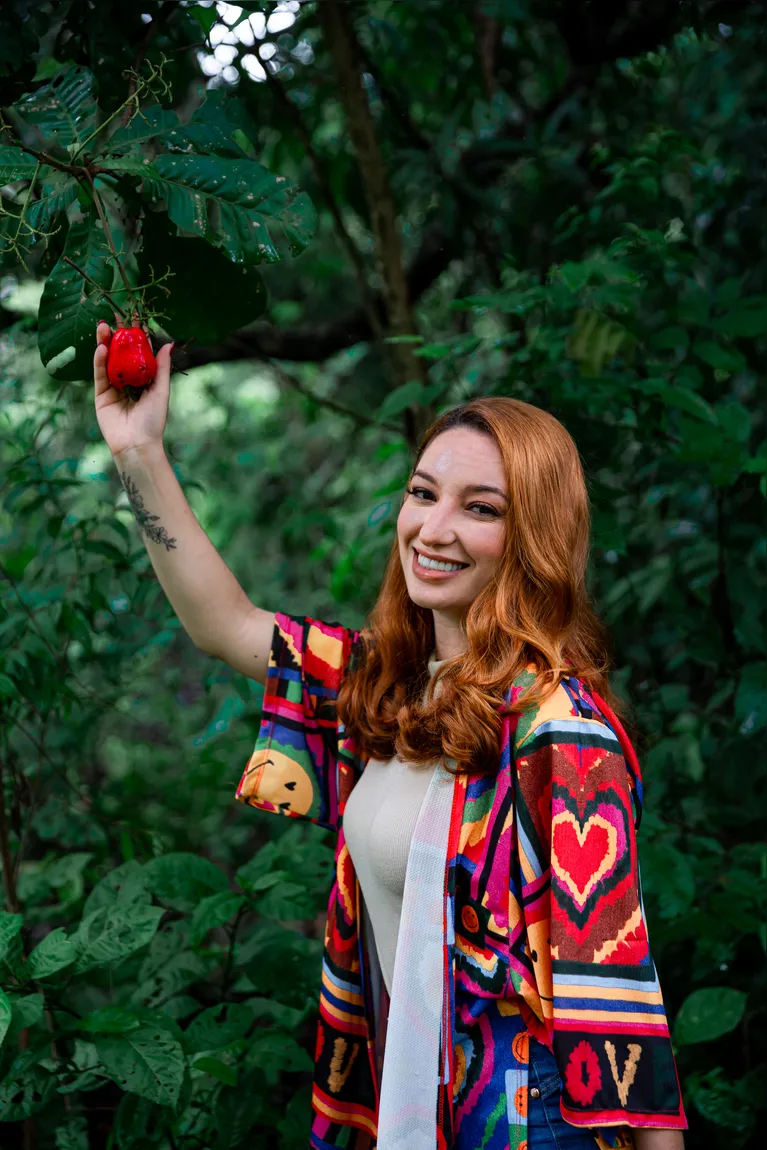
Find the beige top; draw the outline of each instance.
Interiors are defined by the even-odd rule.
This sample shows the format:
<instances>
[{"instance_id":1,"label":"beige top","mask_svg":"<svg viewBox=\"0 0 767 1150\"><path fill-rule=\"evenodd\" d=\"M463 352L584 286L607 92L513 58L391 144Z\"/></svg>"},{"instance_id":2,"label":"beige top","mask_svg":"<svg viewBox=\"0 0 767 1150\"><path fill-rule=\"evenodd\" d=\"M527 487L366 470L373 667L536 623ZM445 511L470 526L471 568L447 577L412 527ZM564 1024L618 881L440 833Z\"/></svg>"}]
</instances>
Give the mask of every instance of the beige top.
<instances>
[{"instance_id":1,"label":"beige top","mask_svg":"<svg viewBox=\"0 0 767 1150\"><path fill-rule=\"evenodd\" d=\"M386 763L370 758L347 800L343 817L345 839L359 882L364 902L365 930L373 936L387 991L391 996L396 948L410 845L417 818L436 765L416 766L403 761L396 755ZM430 678L444 662L431 658L428 663Z\"/></svg>"}]
</instances>

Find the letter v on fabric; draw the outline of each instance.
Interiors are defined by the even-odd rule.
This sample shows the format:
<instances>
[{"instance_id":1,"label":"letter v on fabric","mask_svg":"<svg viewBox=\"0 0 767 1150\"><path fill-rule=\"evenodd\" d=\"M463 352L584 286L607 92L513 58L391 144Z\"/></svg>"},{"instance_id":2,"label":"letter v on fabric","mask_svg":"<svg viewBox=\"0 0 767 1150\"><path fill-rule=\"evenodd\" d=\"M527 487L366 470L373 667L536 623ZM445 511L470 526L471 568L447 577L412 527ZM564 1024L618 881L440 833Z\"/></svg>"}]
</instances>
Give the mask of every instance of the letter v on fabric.
<instances>
[{"instance_id":1,"label":"letter v on fabric","mask_svg":"<svg viewBox=\"0 0 767 1150\"><path fill-rule=\"evenodd\" d=\"M642 809L639 763L623 729L606 704L575 677L565 678L549 700L523 714L504 717L496 775L470 778L436 770L419 815L410 851L391 1001L386 1021L386 1055L381 1082L376 1065L376 1018L369 946L363 926L361 893L343 834L343 808L366 763L337 720L335 700L359 638L358 632L307 617L277 614L258 738L237 790L237 799L262 810L310 821L336 832L335 869L328 905L316 1039L310 1146L315 1150L399 1150L408 1129L407 1150L526 1150L529 1036L553 1050L562 1080L561 1113L569 1123L590 1129L596 1147L633 1147L632 1128L687 1128L661 992L649 948L634 832ZM508 688L506 703L514 702L534 679L527 671Z\"/></svg>"}]
</instances>

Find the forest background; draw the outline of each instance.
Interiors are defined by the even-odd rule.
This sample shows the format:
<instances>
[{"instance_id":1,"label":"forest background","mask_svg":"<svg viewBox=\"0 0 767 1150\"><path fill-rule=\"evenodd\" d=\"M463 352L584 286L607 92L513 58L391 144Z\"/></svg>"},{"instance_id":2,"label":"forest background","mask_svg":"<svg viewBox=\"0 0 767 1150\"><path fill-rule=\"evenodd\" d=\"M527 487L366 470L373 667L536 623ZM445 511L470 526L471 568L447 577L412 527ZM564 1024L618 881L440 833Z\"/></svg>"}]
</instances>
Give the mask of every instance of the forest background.
<instances>
[{"instance_id":1,"label":"forest background","mask_svg":"<svg viewBox=\"0 0 767 1150\"><path fill-rule=\"evenodd\" d=\"M166 449L196 516L256 604L360 626L376 594L414 444L433 414L475 395L512 395L552 411L573 434L584 460L593 505L592 596L614 639L614 684L634 715L647 792L639 848L648 918L690 1120L689 1150L754 1146L765 1117L765 739L767 724L765 485L765 12L762 3L610 0L370 0L233 4L5 0L0 17L0 827L4 907L0 914L0 1146L44 1150L305 1147L331 837L315 825L265 817L233 800L259 726L261 687L195 649L163 596L94 415L91 369L96 324L138 292L157 342L177 340Z\"/></svg>"}]
</instances>

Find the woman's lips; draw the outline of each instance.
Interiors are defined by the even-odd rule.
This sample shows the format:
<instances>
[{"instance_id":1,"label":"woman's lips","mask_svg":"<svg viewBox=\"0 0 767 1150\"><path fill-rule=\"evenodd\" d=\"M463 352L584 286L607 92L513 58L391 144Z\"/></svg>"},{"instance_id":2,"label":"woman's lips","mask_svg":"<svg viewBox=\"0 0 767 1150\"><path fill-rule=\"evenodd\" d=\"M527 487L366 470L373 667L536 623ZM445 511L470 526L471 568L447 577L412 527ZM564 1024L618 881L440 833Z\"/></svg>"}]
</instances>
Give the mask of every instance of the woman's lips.
<instances>
[{"instance_id":1,"label":"woman's lips","mask_svg":"<svg viewBox=\"0 0 767 1150\"><path fill-rule=\"evenodd\" d=\"M418 552L414 547L413 552L412 569L417 578L427 582L443 581L456 576L466 569L466 567L462 567L457 570L449 571L435 570L422 567L418 561Z\"/></svg>"}]
</instances>

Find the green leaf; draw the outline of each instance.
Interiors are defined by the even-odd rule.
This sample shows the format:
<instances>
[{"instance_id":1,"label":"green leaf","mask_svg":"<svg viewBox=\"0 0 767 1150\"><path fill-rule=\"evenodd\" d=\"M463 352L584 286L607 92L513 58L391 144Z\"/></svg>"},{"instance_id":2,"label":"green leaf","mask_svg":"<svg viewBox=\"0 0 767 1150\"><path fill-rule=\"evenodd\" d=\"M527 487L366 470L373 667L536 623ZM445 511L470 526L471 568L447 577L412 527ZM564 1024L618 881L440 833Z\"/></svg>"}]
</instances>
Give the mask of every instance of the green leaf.
<instances>
[{"instance_id":1,"label":"green leaf","mask_svg":"<svg viewBox=\"0 0 767 1150\"><path fill-rule=\"evenodd\" d=\"M693 904L696 888L694 872L687 856L668 843L654 841L647 844L644 849L642 874L646 893L654 895L658 901L660 916L664 919L673 919L685 913Z\"/></svg>"},{"instance_id":2,"label":"green leaf","mask_svg":"<svg viewBox=\"0 0 767 1150\"><path fill-rule=\"evenodd\" d=\"M694 353L713 368L730 372L736 372L742 370L746 365L746 361L742 353L733 348L728 347L710 340L697 340L693 346Z\"/></svg>"},{"instance_id":3,"label":"green leaf","mask_svg":"<svg viewBox=\"0 0 767 1150\"><path fill-rule=\"evenodd\" d=\"M198 240L175 235L169 230L173 226L164 212L147 212L143 221L143 245L139 258L142 280L147 281L153 272L159 276L169 268L173 274L169 281L171 295L160 297L157 307L162 314L162 325L177 340L194 339L200 343L214 344L262 316L268 305L268 291L261 272L255 265L233 262L218 249Z\"/></svg>"},{"instance_id":4,"label":"green leaf","mask_svg":"<svg viewBox=\"0 0 767 1150\"><path fill-rule=\"evenodd\" d=\"M27 206L25 218L29 226L43 231L49 230L57 215L65 210L77 197L78 183L73 177L64 172L45 168L48 173L42 181L40 187L41 194L39 199L33 201Z\"/></svg>"},{"instance_id":5,"label":"green leaf","mask_svg":"<svg viewBox=\"0 0 767 1150\"><path fill-rule=\"evenodd\" d=\"M122 1035L96 1035L94 1042L100 1058L111 1079L124 1090L165 1106L176 1107L184 1074L185 1060L180 1044L165 1030L156 1026L146 1025Z\"/></svg>"},{"instance_id":6,"label":"green leaf","mask_svg":"<svg viewBox=\"0 0 767 1150\"><path fill-rule=\"evenodd\" d=\"M38 992L33 994L21 996L12 1000L13 1016L7 1033L6 1040L9 1045L15 1041L22 1030L34 1025L42 1019L44 1011L45 1002L43 994Z\"/></svg>"},{"instance_id":7,"label":"green leaf","mask_svg":"<svg viewBox=\"0 0 767 1150\"><path fill-rule=\"evenodd\" d=\"M201 940L208 931L229 921L240 909L246 902L245 896L233 892L223 891L206 897L195 907L190 924L190 938L193 943Z\"/></svg>"},{"instance_id":8,"label":"green leaf","mask_svg":"<svg viewBox=\"0 0 767 1150\"><path fill-rule=\"evenodd\" d=\"M0 1122L18 1122L44 1109L57 1086L57 1077L35 1063L42 1056L36 1051L28 1050L15 1059L7 1076L0 1084Z\"/></svg>"},{"instance_id":9,"label":"green leaf","mask_svg":"<svg viewBox=\"0 0 767 1150\"><path fill-rule=\"evenodd\" d=\"M55 1138L56 1150L88 1150L89 1146L88 1123L84 1117L75 1117L69 1119L66 1125L57 1127L55 1131Z\"/></svg>"},{"instance_id":10,"label":"green leaf","mask_svg":"<svg viewBox=\"0 0 767 1150\"><path fill-rule=\"evenodd\" d=\"M184 1033L184 1047L190 1053L220 1050L245 1035L253 1021L253 1012L246 1004L226 1004L206 1009L193 1020Z\"/></svg>"},{"instance_id":11,"label":"green leaf","mask_svg":"<svg viewBox=\"0 0 767 1150\"><path fill-rule=\"evenodd\" d=\"M111 871L98 882L86 900L83 910L83 920L95 911L116 905L126 905L133 902L151 903L151 895L146 886L146 878L143 866L135 860L129 860Z\"/></svg>"},{"instance_id":12,"label":"green leaf","mask_svg":"<svg viewBox=\"0 0 767 1150\"><path fill-rule=\"evenodd\" d=\"M668 384L664 381L659 379L649 379L635 385L641 390L657 396L664 405L684 411L695 417L713 425L717 425L717 417L715 412L702 396L687 388Z\"/></svg>"},{"instance_id":13,"label":"green leaf","mask_svg":"<svg viewBox=\"0 0 767 1150\"><path fill-rule=\"evenodd\" d=\"M11 1002L0 986L0 1044L1 1046L11 1022L13 1008Z\"/></svg>"},{"instance_id":14,"label":"green leaf","mask_svg":"<svg viewBox=\"0 0 767 1150\"><path fill-rule=\"evenodd\" d=\"M192 1063L192 1068L196 1070L202 1071L214 1077L227 1086L236 1086L237 1082L237 1074L236 1067L232 1066L212 1057L204 1056Z\"/></svg>"},{"instance_id":15,"label":"green leaf","mask_svg":"<svg viewBox=\"0 0 767 1150\"><path fill-rule=\"evenodd\" d=\"M316 213L309 197L284 177L274 175L256 161L204 155L159 154L150 165L134 160L115 161L114 166L140 176L142 195L153 203L165 202L169 216L178 227L220 248L235 263L277 262L282 258L268 229L278 229L285 235L291 255L297 255L307 247L316 229Z\"/></svg>"},{"instance_id":16,"label":"green leaf","mask_svg":"<svg viewBox=\"0 0 767 1150\"><path fill-rule=\"evenodd\" d=\"M228 880L225 872L204 857L186 852L176 852L157 857L144 866L148 886L155 896L176 910L193 911L200 900L211 894L228 890Z\"/></svg>"},{"instance_id":17,"label":"green leaf","mask_svg":"<svg viewBox=\"0 0 767 1150\"><path fill-rule=\"evenodd\" d=\"M140 146L178 127L179 121L176 112L157 104L152 105L143 105L127 124L118 126L111 136L101 145L105 151L104 167L110 167L110 156L131 149L136 149L136 154L140 155L138 150Z\"/></svg>"},{"instance_id":18,"label":"green leaf","mask_svg":"<svg viewBox=\"0 0 767 1150\"><path fill-rule=\"evenodd\" d=\"M86 1016L79 1023L79 1030L89 1033L124 1033L136 1028L140 1025L139 1019L135 1013L118 1006L108 1006L100 1008Z\"/></svg>"},{"instance_id":19,"label":"green leaf","mask_svg":"<svg viewBox=\"0 0 767 1150\"><path fill-rule=\"evenodd\" d=\"M92 72L88 68L74 67L68 64L49 81L32 93L25 94L9 111L22 121L24 143L39 149L47 150L56 145L63 149L71 149L73 145L80 145L95 129L97 122L97 106L93 90L95 82Z\"/></svg>"},{"instance_id":20,"label":"green leaf","mask_svg":"<svg viewBox=\"0 0 767 1150\"><path fill-rule=\"evenodd\" d=\"M72 964L77 957L78 947L76 939L67 937L63 927L59 927L49 933L29 955L19 972L22 979L38 979L50 976Z\"/></svg>"},{"instance_id":21,"label":"green leaf","mask_svg":"<svg viewBox=\"0 0 767 1150\"><path fill-rule=\"evenodd\" d=\"M6 146L0 148L0 182L4 184L23 179L31 179L40 165L37 159L18 147Z\"/></svg>"},{"instance_id":22,"label":"green leaf","mask_svg":"<svg viewBox=\"0 0 767 1150\"><path fill-rule=\"evenodd\" d=\"M650 337L649 342L652 346L664 350L674 350L687 348L689 344L689 335L685 329L677 326L669 326L657 332Z\"/></svg>"},{"instance_id":23,"label":"green leaf","mask_svg":"<svg viewBox=\"0 0 767 1150\"><path fill-rule=\"evenodd\" d=\"M674 1028L674 1039L677 1045L688 1045L693 1043L711 1041L733 1030L742 1019L745 1010L747 993L728 987L698 989L692 992L684 1001L677 1016Z\"/></svg>"},{"instance_id":24,"label":"green leaf","mask_svg":"<svg viewBox=\"0 0 767 1150\"><path fill-rule=\"evenodd\" d=\"M102 320L114 325L114 309L102 298L97 303L95 289L64 261L64 255L68 256L99 285L109 291L113 278L113 268L108 262L109 251L101 232L96 226L96 216L88 217L70 225L63 253L45 282L38 315L38 346L43 364L54 378L64 381L82 380L91 376L97 323Z\"/></svg>"},{"instance_id":25,"label":"green leaf","mask_svg":"<svg viewBox=\"0 0 767 1150\"><path fill-rule=\"evenodd\" d=\"M742 300L727 314L712 321L711 328L732 338L754 338L767 335L767 296L756 296Z\"/></svg>"},{"instance_id":26,"label":"green leaf","mask_svg":"<svg viewBox=\"0 0 767 1150\"><path fill-rule=\"evenodd\" d=\"M164 912L162 907L128 904L94 912L82 921L76 936L81 952L76 964L76 972L81 973L111 962L118 961L147 945L155 935Z\"/></svg>"},{"instance_id":27,"label":"green leaf","mask_svg":"<svg viewBox=\"0 0 767 1150\"><path fill-rule=\"evenodd\" d=\"M4 911L0 911L0 959L4 958L11 942L20 932L23 922L23 917L19 914L14 914Z\"/></svg>"},{"instance_id":28,"label":"green leaf","mask_svg":"<svg viewBox=\"0 0 767 1150\"><path fill-rule=\"evenodd\" d=\"M194 18L201 28L206 36L208 36L212 28L219 19L219 14L214 4L208 8L197 5L191 5L188 10L188 14Z\"/></svg>"},{"instance_id":29,"label":"green leaf","mask_svg":"<svg viewBox=\"0 0 767 1150\"><path fill-rule=\"evenodd\" d=\"M385 398L376 415L377 421L382 422L399 414L407 408L417 405L423 400L424 387L419 381L411 380L392 391Z\"/></svg>"}]
</instances>

